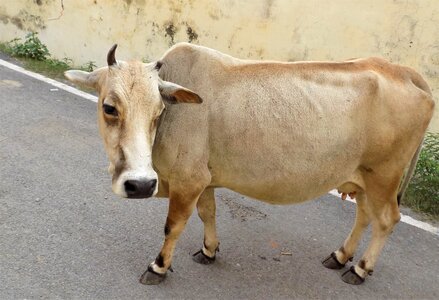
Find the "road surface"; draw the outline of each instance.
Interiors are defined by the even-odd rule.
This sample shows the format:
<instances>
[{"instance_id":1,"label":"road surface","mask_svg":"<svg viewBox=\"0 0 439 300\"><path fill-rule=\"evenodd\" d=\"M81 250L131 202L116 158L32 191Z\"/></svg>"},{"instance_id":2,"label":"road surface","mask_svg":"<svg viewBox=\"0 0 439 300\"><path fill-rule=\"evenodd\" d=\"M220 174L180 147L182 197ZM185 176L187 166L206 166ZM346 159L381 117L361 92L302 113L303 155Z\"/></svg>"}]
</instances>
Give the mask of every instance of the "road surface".
<instances>
[{"instance_id":1,"label":"road surface","mask_svg":"<svg viewBox=\"0 0 439 300\"><path fill-rule=\"evenodd\" d=\"M138 278L159 252L163 239L163 228L166 217L167 201L163 199L129 200L116 197L111 192L106 159L97 130L95 103L55 88L45 83L0 66L0 299L72 298L79 299L208 299L262 299L301 298L382 299L386 298L411 299L416 298L439 299L439 236L400 222L388 241L372 276L361 286L346 285L340 278L342 271L326 270L319 261L340 246L350 230L354 219L355 204L327 195L308 203L292 206L273 206L252 200L225 189L217 190L217 219L221 250L215 264L208 266L197 265L190 256L202 246L202 223L194 213L178 243L173 263L174 272L160 286L145 286L138 283ZM366 245L363 241L359 250L364 251ZM281 250L292 255L281 255Z\"/></svg>"}]
</instances>

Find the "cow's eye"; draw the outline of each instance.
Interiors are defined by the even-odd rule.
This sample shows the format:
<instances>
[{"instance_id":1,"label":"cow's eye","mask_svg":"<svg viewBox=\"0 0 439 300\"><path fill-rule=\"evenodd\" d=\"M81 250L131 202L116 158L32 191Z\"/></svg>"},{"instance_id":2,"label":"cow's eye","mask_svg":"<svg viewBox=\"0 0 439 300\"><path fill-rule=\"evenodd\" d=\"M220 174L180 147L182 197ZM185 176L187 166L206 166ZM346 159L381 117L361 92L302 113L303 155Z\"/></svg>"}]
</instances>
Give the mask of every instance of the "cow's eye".
<instances>
[{"instance_id":1,"label":"cow's eye","mask_svg":"<svg viewBox=\"0 0 439 300\"><path fill-rule=\"evenodd\" d=\"M113 106L107 104L103 104L103 109L105 113L105 114L113 116L117 116L118 114L117 109Z\"/></svg>"}]
</instances>

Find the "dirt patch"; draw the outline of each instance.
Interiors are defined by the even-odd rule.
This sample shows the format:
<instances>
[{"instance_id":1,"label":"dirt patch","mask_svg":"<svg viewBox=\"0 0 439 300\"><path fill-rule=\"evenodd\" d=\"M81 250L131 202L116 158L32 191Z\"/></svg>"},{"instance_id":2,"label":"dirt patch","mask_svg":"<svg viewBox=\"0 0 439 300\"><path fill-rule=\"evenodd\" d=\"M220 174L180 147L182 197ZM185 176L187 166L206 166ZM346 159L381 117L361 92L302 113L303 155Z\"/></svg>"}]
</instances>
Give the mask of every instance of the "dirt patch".
<instances>
[{"instance_id":1,"label":"dirt patch","mask_svg":"<svg viewBox=\"0 0 439 300\"><path fill-rule=\"evenodd\" d=\"M173 23L170 23L165 26L165 37L169 37L170 41L169 40L169 45L171 46L175 44L174 38L176 33L177 29L174 25Z\"/></svg>"},{"instance_id":2,"label":"dirt patch","mask_svg":"<svg viewBox=\"0 0 439 300\"><path fill-rule=\"evenodd\" d=\"M41 17L36 15L29 14L28 12L24 10L20 10L20 12L16 15L11 17L4 14L0 15L0 21L6 24L10 22L15 25L15 26L21 30L28 31L37 31L43 29L46 27L45 23Z\"/></svg>"},{"instance_id":3,"label":"dirt patch","mask_svg":"<svg viewBox=\"0 0 439 300\"><path fill-rule=\"evenodd\" d=\"M8 24L9 22L9 17L5 15L0 15L0 21L4 23L2 24Z\"/></svg>"},{"instance_id":4,"label":"dirt patch","mask_svg":"<svg viewBox=\"0 0 439 300\"><path fill-rule=\"evenodd\" d=\"M191 43L194 41L196 41L198 39L198 35L192 27L188 26L186 31L188 38L188 42Z\"/></svg>"},{"instance_id":5,"label":"dirt patch","mask_svg":"<svg viewBox=\"0 0 439 300\"><path fill-rule=\"evenodd\" d=\"M248 206L242 203L242 199L236 199L236 197L230 197L225 195L218 196L228 207L231 215L233 219L237 219L243 222L251 220L261 220L266 218L268 215L250 206ZM239 197L241 196L236 196Z\"/></svg>"}]
</instances>

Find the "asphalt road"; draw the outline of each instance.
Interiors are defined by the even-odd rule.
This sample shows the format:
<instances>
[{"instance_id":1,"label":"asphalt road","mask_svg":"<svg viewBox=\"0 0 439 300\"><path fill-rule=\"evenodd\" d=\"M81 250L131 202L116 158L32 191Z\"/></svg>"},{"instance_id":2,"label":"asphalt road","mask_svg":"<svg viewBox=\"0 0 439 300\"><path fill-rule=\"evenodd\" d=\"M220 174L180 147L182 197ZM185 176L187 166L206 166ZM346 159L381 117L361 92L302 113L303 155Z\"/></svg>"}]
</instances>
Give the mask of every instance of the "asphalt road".
<instances>
[{"instance_id":1,"label":"asphalt road","mask_svg":"<svg viewBox=\"0 0 439 300\"><path fill-rule=\"evenodd\" d=\"M0 299L72 298L81 299L149 299L153 298L204 299L330 298L357 299L411 298L439 299L439 236L403 223L399 223L384 249L373 275L361 286L349 286L340 279L341 271L326 270L319 261L340 246L349 232L354 220L354 204L329 195L304 204L292 206L273 206L248 199L225 189L217 190L218 226L221 250L214 265L204 266L194 263L190 255L202 246L202 223L195 214L191 219L178 244L173 263L174 272L160 286L145 286L138 283L138 279L152 259L157 255L163 241L163 230L167 209L167 201L163 199L133 200L121 199L112 195L105 156L96 127L95 103L60 90L50 91L54 87L0 66ZM364 251L366 244L362 242L360 252ZM282 250L293 255L280 255Z\"/></svg>"}]
</instances>

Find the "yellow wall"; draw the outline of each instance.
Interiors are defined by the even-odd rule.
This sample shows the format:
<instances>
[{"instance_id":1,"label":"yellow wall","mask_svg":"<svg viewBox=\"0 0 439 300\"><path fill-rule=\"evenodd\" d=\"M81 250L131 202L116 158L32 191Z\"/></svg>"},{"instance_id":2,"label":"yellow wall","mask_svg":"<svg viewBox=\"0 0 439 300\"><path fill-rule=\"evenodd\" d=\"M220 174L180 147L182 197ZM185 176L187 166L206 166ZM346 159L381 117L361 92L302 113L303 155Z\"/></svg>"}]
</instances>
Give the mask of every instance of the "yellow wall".
<instances>
[{"instance_id":1,"label":"yellow wall","mask_svg":"<svg viewBox=\"0 0 439 300\"><path fill-rule=\"evenodd\" d=\"M435 98L439 100L439 0L235 0L63 0L65 9L60 19L61 0L0 0L0 41L7 41L18 36L23 37L27 31L34 30L40 32L40 37L56 58L70 57L78 64L93 60L99 65L104 65L107 50L115 42L119 43L118 57L125 59L131 58L152 60L158 58L172 43L192 39L196 43L208 46L241 58L288 60L341 60L355 57L382 56L392 61L413 67L424 76L432 88ZM431 129L439 132L439 102Z\"/></svg>"}]
</instances>

